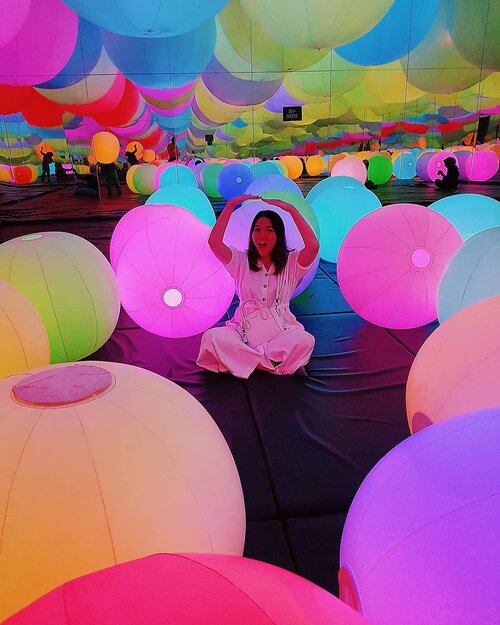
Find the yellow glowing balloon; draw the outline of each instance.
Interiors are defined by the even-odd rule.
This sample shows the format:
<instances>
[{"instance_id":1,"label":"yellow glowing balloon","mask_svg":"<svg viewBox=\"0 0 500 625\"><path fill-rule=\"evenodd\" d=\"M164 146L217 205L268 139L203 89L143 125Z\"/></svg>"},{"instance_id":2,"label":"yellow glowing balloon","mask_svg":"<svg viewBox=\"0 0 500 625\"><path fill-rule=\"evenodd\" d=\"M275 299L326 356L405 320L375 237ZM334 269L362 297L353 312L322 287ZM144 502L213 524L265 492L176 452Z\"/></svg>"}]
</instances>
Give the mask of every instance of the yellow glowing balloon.
<instances>
[{"instance_id":1,"label":"yellow glowing balloon","mask_svg":"<svg viewBox=\"0 0 500 625\"><path fill-rule=\"evenodd\" d=\"M9 166L0 165L0 182L10 182L12 179L12 172Z\"/></svg>"},{"instance_id":2,"label":"yellow glowing balloon","mask_svg":"<svg viewBox=\"0 0 500 625\"><path fill-rule=\"evenodd\" d=\"M0 279L0 342L2 346L0 354L0 379L38 367L50 364L50 347L47 332L41 318L27 297L12 285Z\"/></svg>"},{"instance_id":3,"label":"yellow glowing balloon","mask_svg":"<svg viewBox=\"0 0 500 625\"><path fill-rule=\"evenodd\" d=\"M240 480L230 450L215 422L201 404L185 390L161 376L137 367L117 363L88 361L38 369L27 374L13 376L0 382L1 435L0 440L0 537L2 548L0 555L0 621L45 593L72 579L123 562L160 552L212 552L241 556L245 537L245 512Z\"/></svg>"},{"instance_id":4,"label":"yellow glowing balloon","mask_svg":"<svg viewBox=\"0 0 500 625\"><path fill-rule=\"evenodd\" d=\"M331 172L334 166L338 161L342 160L348 156L348 154L346 153L341 153L333 156L329 158L327 165L327 168L328 172Z\"/></svg>"},{"instance_id":5,"label":"yellow glowing balloon","mask_svg":"<svg viewBox=\"0 0 500 625\"><path fill-rule=\"evenodd\" d=\"M97 162L104 164L109 164L114 162L118 158L120 150L120 144L118 138L110 132L103 131L96 134L92 137L91 151Z\"/></svg>"},{"instance_id":6,"label":"yellow glowing balloon","mask_svg":"<svg viewBox=\"0 0 500 625\"><path fill-rule=\"evenodd\" d=\"M133 181L134 174L137 169L140 165L132 165L127 171L126 177L126 181L127 185L132 192L138 194L140 194L139 193L134 184Z\"/></svg>"},{"instance_id":7,"label":"yellow glowing balloon","mask_svg":"<svg viewBox=\"0 0 500 625\"><path fill-rule=\"evenodd\" d=\"M318 176L322 173L325 168L325 163L322 157L316 155L308 158L306 162L306 169L307 173L311 176Z\"/></svg>"}]
</instances>

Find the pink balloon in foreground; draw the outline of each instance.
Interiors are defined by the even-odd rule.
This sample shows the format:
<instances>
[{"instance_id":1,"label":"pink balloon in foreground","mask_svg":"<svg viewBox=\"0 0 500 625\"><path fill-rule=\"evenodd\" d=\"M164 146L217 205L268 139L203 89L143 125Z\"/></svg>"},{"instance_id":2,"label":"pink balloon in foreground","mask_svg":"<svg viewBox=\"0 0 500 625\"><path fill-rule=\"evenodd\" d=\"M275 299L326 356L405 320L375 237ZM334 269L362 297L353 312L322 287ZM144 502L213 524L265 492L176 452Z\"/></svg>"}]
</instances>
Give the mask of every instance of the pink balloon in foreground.
<instances>
[{"instance_id":1,"label":"pink balloon in foreground","mask_svg":"<svg viewBox=\"0 0 500 625\"><path fill-rule=\"evenodd\" d=\"M124 309L139 326L157 335L175 338L195 335L214 325L224 315L232 300L235 289L234 281L219 260L214 256L207 243L210 227L200 221L191 213L184 208L169 206L162 217L139 226L136 232L124 244L115 268Z\"/></svg>"},{"instance_id":2,"label":"pink balloon in foreground","mask_svg":"<svg viewBox=\"0 0 500 625\"><path fill-rule=\"evenodd\" d=\"M365 165L361 160L354 157L348 157L338 161L333 167L330 174L332 177L337 176L346 176L354 178L364 184L367 177L367 171Z\"/></svg>"},{"instance_id":3,"label":"pink balloon in foreground","mask_svg":"<svg viewBox=\"0 0 500 625\"><path fill-rule=\"evenodd\" d=\"M51 79L62 70L70 58L74 50L78 32L78 16L60 0L32 0L26 18L18 30L1 49L0 84L19 85L36 85ZM9 7L2 13L0 31L4 28L4 20L11 24L10 14L17 14L17 4L10 3ZM22 7L25 2L21 2L21 13L26 9Z\"/></svg>"},{"instance_id":4,"label":"pink balloon in foreground","mask_svg":"<svg viewBox=\"0 0 500 625\"><path fill-rule=\"evenodd\" d=\"M416 204L394 204L376 210L360 220L348 233L340 249L337 268L339 283L342 293L349 304L358 314L370 322L383 327L404 329L417 327L437 319L436 299L439 280L451 256L463 243L458 232L448 220L432 210Z\"/></svg>"},{"instance_id":5,"label":"pink balloon in foreground","mask_svg":"<svg viewBox=\"0 0 500 625\"><path fill-rule=\"evenodd\" d=\"M500 408L496 408L467 414L433 426L405 440L387 454L367 476L355 497L348 514L341 542L339 583L341 598L360 612L373 625L496 625L498 621L500 594L498 579L498 554L500 550L500 481L500 455L497 450L500 437Z\"/></svg>"},{"instance_id":6,"label":"pink balloon in foreground","mask_svg":"<svg viewBox=\"0 0 500 625\"><path fill-rule=\"evenodd\" d=\"M499 383L500 359L500 296L494 296L471 305L451 316L429 336L415 357L408 377L406 394L407 416L410 429L413 433L432 423L439 422L470 411L500 406L500 387Z\"/></svg>"},{"instance_id":7,"label":"pink balloon in foreground","mask_svg":"<svg viewBox=\"0 0 500 625\"><path fill-rule=\"evenodd\" d=\"M4 625L156 625L363 625L366 621L335 597L317 586L294 574L274 566L245 558L207 554L159 554L115 566L69 582L51 592L6 621Z\"/></svg>"}]
</instances>

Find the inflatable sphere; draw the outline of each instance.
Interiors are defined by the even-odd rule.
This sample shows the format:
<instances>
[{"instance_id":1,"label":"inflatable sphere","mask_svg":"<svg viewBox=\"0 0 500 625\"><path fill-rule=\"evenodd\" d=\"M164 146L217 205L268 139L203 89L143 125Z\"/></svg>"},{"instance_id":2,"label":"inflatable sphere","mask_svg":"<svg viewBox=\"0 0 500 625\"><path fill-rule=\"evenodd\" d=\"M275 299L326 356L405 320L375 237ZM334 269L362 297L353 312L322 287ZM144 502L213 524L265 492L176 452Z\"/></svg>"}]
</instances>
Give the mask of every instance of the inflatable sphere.
<instances>
[{"instance_id":1,"label":"inflatable sphere","mask_svg":"<svg viewBox=\"0 0 500 625\"><path fill-rule=\"evenodd\" d=\"M177 184L161 188L154 192L146 201L146 205L152 204L163 205L165 204L179 206L188 210L201 221L212 227L216 223L216 218L214 210L206 195L198 188L182 184Z\"/></svg>"},{"instance_id":2,"label":"inflatable sphere","mask_svg":"<svg viewBox=\"0 0 500 625\"><path fill-rule=\"evenodd\" d=\"M131 561L73 580L54 590L6 621L4 625L49 625L77 625L104 623L108 625L137 625L139 613L141 625L157 625L171 623L177 625L198 625L202 624L233 625L236 617L238 625L303 625L307 624L366 625L364 619L328 592L292 573L265 563L235 556L208 554L166 554L162 553Z\"/></svg>"},{"instance_id":3,"label":"inflatable sphere","mask_svg":"<svg viewBox=\"0 0 500 625\"><path fill-rule=\"evenodd\" d=\"M224 235L224 243L240 250L248 250L250 230L253 219L257 213L263 210L271 210L277 213L282 219L284 223L286 240L288 248L292 250L300 250L304 248L304 242L290 214L275 206L268 204L263 200L251 200L243 203L241 207L232 213ZM295 297L305 290L315 276L319 263L319 254L311 268L293 292L292 297ZM277 193L283 194L287 192L267 192L268 198L281 199L292 204L291 198L282 195L278 198ZM296 207L307 220L307 212L302 205L300 209ZM288 191L288 196L298 197Z\"/></svg>"},{"instance_id":4,"label":"inflatable sphere","mask_svg":"<svg viewBox=\"0 0 500 625\"><path fill-rule=\"evenodd\" d=\"M436 303L438 283L452 255L462 244L462 239L451 223L440 215L422 206L414 204L394 204L379 209L364 217L353 226L342 243L338 257L337 273L340 288L348 304L361 316L372 323L384 327L402 329L418 327L435 320L437 316Z\"/></svg>"},{"instance_id":5,"label":"inflatable sphere","mask_svg":"<svg viewBox=\"0 0 500 625\"><path fill-rule=\"evenodd\" d=\"M446 217L453 224L460 234L463 240L466 240L478 232L491 228L500 226L500 202L492 198L477 194L464 193L445 197L431 204L428 207Z\"/></svg>"},{"instance_id":6,"label":"inflatable sphere","mask_svg":"<svg viewBox=\"0 0 500 625\"><path fill-rule=\"evenodd\" d=\"M455 0L448 16L452 40L462 56L475 66L500 70L500 63L498 52L498 28L494 25L499 23L500 17L500 6L496 3L492 3L487 0L479 0L473 4L465 0Z\"/></svg>"},{"instance_id":7,"label":"inflatable sphere","mask_svg":"<svg viewBox=\"0 0 500 625\"><path fill-rule=\"evenodd\" d=\"M465 165L465 175L467 179L473 182L481 182L489 180L495 176L499 168L499 161L495 152L488 150L483 150L472 152L466 160Z\"/></svg>"},{"instance_id":8,"label":"inflatable sphere","mask_svg":"<svg viewBox=\"0 0 500 625\"><path fill-rule=\"evenodd\" d=\"M152 149L143 149L142 160L146 163L151 163L155 160L156 156L155 151Z\"/></svg>"},{"instance_id":9,"label":"inflatable sphere","mask_svg":"<svg viewBox=\"0 0 500 625\"><path fill-rule=\"evenodd\" d=\"M307 159L306 164L306 170L309 176L315 177L320 175L325 169L325 162L321 156L312 156Z\"/></svg>"},{"instance_id":10,"label":"inflatable sphere","mask_svg":"<svg viewBox=\"0 0 500 625\"><path fill-rule=\"evenodd\" d=\"M135 186L133 180L135 173L140 166L141 165L134 165L128 168L126 175L126 182L129 189L134 193L138 194L137 188Z\"/></svg>"},{"instance_id":11,"label":"inflatable sphere","mask_svg":"<svg viewBox=\"0 0 500 625\"><path fill-rule=\"evenodd\" d=\"M291 179L294 180L300 177L303 172L303 164L302 160L298 157L294 156L283 156L278 162L286 167L287 176Z\"/></svg>"},{"instance_id":12,"label":"inflatable sphere","mask_svg":"<svg viewBox=\"0 0 500 625\"><path fill-rule=\"evenodd\" d=\"M0 245L0 278L9 282L23 293L30 301L44 322L49 338L52 363L75 361L92 354L108 340L115 328L120 310L120 301L117 283L111 267L104 255L93 245L83 238L64 232L45 232L26 235L10 240Z\"/></svg>"},{"instance_id":13,"label":"inflatable sphere","mask_svg":"<svg viewBox=\"0 0 500 625\"><path fill-rule=\"evenodd\" d=\"M47 333L42 320L31 303L22 293L7 282L0 280L0 343L2 347L0 358L0 379L41 366L50 364L50 348Z\"/></svg>"},{"instance_id":14,"label":"inflatable sphere","mask_svg":"<svg viewBox=\"0 0 500 625\"><path fill-rule=\"evenodd\" d=\"M393 166L391 159L386 156L378 155L374 155L369 160L369 164L367 178L372 181L376 185L382 185L388 182L392 176Z\"/></svg>"},{"instance_id":15,"label":"inflatable sphere","mask_svg":"<svg viewBox=\"0 0 500 625\"><path fill-rule=\"evenodd\" d=\"M11 6L10 4L10 0L0 0L0 9L3 15L2 25L0 29L0 47L4 46L17 35L28 15L31 7L31 0L20 0L16 4L16 10L14 11L9 10Z\"/></svg>"},{"instance_id":16,"label":"inflatable sphere","mask_svg":"<svg viewBox=\"0 0 500 625\"><path fill-rule=\"evenodd\" d=\"M39 160L43 159L42 149L45 154L51 151L53 155L55 155L55 151L54 146L50 144L45 142L42 142L35 147L35 151L36 155Z\"/></svg>"},{"instance_id":17,"label":"inflatable sphere","mask_svg":"<svg viewBox=\"0 0 500 625\"><path fill-rule=\"evenodd\" d=\"M333 167L330 174L332 177L337 176L342 176L355 178L364 184L367 176L367 171L364 163L359 159L350 155L349 157L339 160Z\"/></svg>"},{"instance_id":18,"label":"inflatable sphere","mask_svg":"<svg viewBox=\"0 0 500 625\"><path fill-rule=\"evenodd\" d=\"M403 152L397 156L394 160L393 165L393 173L396 178L401 179L408 180L414 178L416 175L416 156L410 152Z\"/></svg>"},{"instance_id":19,"label":"inflatable sphere","mask_svg":"<svg viewBox=\"0 0 500 625\"><path fill-rule=\"evenodd\" d=\"M254 178L271 175L283 175L284 171L282 167L278 161L271 160L269 161L263 161L259 162L250 167L254 174Z\"/></svg>"},{"instance_id":20,"label":"inflatable sphere","mask_svg":"<svg viewBox=\"0 0 500 625\"><path fill-rule=\"evenodd\" d=\"M292 180L282 175L266 175L257 178L252 182L250 183L245 192L247 194L256 195L260 195L265 192L272 191L287 191L295 194L298 196L303 197L302 192L296 183Z\"/></svg>"},{"instance_id":21,"label":"inflatable sphere","mask_svg":"<svg viewBox=\"0 0 500 625\"><path fill-rule=\"evenodd\" d=\"M91 152L98 163L105 164L110 164L117 160L120 152L120 144L118 138L110 132L99 132L93 136L91 146Z\"/></svg>"},{"instance_id":22,"label":"inflatable sphere","mask_svg":"<svg viewBox=\"0 0 500 625\"><path fill-rule=\"evenodd\" d=\"M463 415L426 429L396 445L370 472L359 489L349 510L341 541L339 582L341 598L374 625L471 625L496 623L499 598L498 579L498 552L500 548L500 532L497 524L500 490L498 479L500 464L498 445L500 438L500 408L495 408Z\"/></svg>"},{"instance_id":23,"label":"inflatable sphere","mask_svg":"<svg viewBox=\"0 0 500 625\"><path fill-rule=\"evenodd\" d=\"M345 185L350 185L356 188L365 188L363 183L354 178L345 176L336 176L332 177L330 176L315 184L308 193L306 197L307 202L310 204L324 191L330 188Z\"/></svg>"},{"instance_id":24,"label":"inflatable sphere","mask_svg":"<svg viewBox=\"0 0 500 625\"><path fill-rule=\"evenodd\" d=\"M219 175L222 171L224 166L220 163L211 163L202 169L201 174L201 178L203 189L208 197L215 199L222 199L217 185Z\"/></svg>"},{"instance_id":25,"label":"inflatable sphere","mask_svg":"<svg viewBox=\"0 0 500 625\"><path fill-rule=\"evenodd\" d=\"M381 207L380 201L376 195L357 182L352 183L350 178L342 177L342 184L329 187L312 201L311 205L317 217L321 233L320 248L320 257L330 262L337 262L338 253L343 240L353 225L367 214Z\"/></svg>"},{"instance_id":26,"label":"inflatable sphere","mask_svg":"<svg viewBox=\"0 0 500 625\"><path fill-rule=\"evenodd\" d=\"M438 316L440 324L457 312L472 304L496 295L500 295L500 226L479 233L468 239L452 258L442 278L439 286L437 304Z\"/></svg>"},{"instance_id":27,"label":"inflatable sphere","mask_svg":"<svg viewBox=\"0 0 500 625\"><path fill-rule=\"evenodd\" d=\"M195 188L197 187L197 181L193 172L186 165L174 163L162 165L162 169L157 179L157 188L164 187L175 184L189 185Z\"/></svg>"},{"instance_id":28,"label":"inflatable sphere","mask_svg":"<svg viewBox=\"0 0 500 625\"><path fill-rule=\"evenodd\" d=\"M225 201L243 194L253 179L252 171L243 164L235 163L225 165L218 175L217 185L219 193Z\"/></svg>"},{"instance_id":29,"label":"inflatable sphere","mask_svg":"<svg viewBox=\"0 0 500 625\"><path fill-rule=\"evenodd\" d=\"M125 241L115 267L124 309L139 326L157 335L175 338L195 335L211 327L224 315L232 300L235 289L234 281L224 267L211 251L207 241L211 229L185 209L173 206L164 206L159 218L143 223L143 216L138 212L138 225L133 235Z\"/></svg>"},{"instance_id":30,"label":"inflatable sphere","mask_svg":"<svg viewBox=\"0 0 500 625\"><path fill-rule=\"evenodd\" d=\"M406 395L407 415L410 429L413 433L432 423L442 421L466 412L500 405L500 389L498 383L498 367L500 367L500 328L498 322L500 311L500 296L495 296L471 305L450 317L430 335L419 351L412 365L408 379Z\"/></svg>"},{"instance_id":31,"label":"inflatable sphere","mask_svg":"<svg viewBox=\"0 0 500 625\"><path fill-rule=\"evenodd\" d=\"M155 165L147 164L140 164L134 172L133 175L132 181L137 193L144 195L150 195L157 190L156 180L157 168Z\"/></svg>"},{"instance_id":32,"label":"inflatable sphere","mask_svg":"<svg viewBox=\"0 0 500 625\"><path fill-rule=\"evenodd\" d=\"M194 173L198 183L198 187L203 190L202 174L203 170L207 167L208 167L208 163L204 162L199 163L193 167L193 173Z\"/></svg>"},{"instance_id":33,"label":"inflatable sphere","mask_svg":"<svg viewBox=\"0 0 500 625\"><path fill-rule=\"evenodd\" d=\"M144 149L141 143L136 141L133 141L128 143L125 149L125 152L133 152L135 155L138 160L140 160L141 159L143 155ZM134 152L135 147L136 148L136 152L134 153Z\"/></svg>"},{"instance_id":34,"label":"inflatable sphere","mask_svg":"<svg viewBox=\"0 0 500 625\"><path fill-rule=\"evenodd\" d=\"M2 620L50 590L76 577L122 562L159 552L201 551L241 555L245 532L245 512L239 476L227 444L212 418L197 400L176 384L151 372L125 364L89 361L42 368L0 382L0 409L2 420L0 486L4 495L0 503L3 522L1 529L0 580L3 590L0 600L0 616Z\"/></svg>"},{"instance_id":35,"label":"inflatable sphere","mask_svg":"<svg viewBox=\"0 0 500 625\"><path fill-rule=\"evenodd\" d=\"M0 164L0 182L12 182L13 178L12 175L12 170L10 166L2 164Z\"/></svg>"},{"instance_id":36,"label":"inflatable sphere","mask_svg":"<svg viewBox=\"0 0 500 625\"><path fill-rule=\"evenodd\" d=\"M432 181L437 180L439 171L446 173L447 169L446 165L444 163L444 159L452 157L457 163L457 159L454 153L449 151L441 150L437 152L427 152L418 158L417 163L417 173L420 178L427 181Z\"/></svg>"},{"instance_id":37,"label":"inflatable sphere","mask_svg":"<svg viewBox=\"0 0 500 625\"><path fill-rule=\"evenodd\" d=\"M37 170L34 166L30 165L17 165L12 168L13 179L17 185L25 185L30 184L36 181L38 174Z\"/></svg>"},{"instance_id":38,"label":"inflatable sphere","mask_svg":"<svg viewBox=\"0 0 500 625\"><path fill-rule=\"evenodd\" d=\"M105 30L126 36L141 38L159 38L170 37L192 31L220 11L228 0L212 0L208 3L203 0L185 0L181 3L166 3L162 0L150 0L145 4L138 3L134 0L120 0L119 4L112 3L108 5L96 0L62 0L72 9L81 16Z\"/></svg>"}]
</instances>

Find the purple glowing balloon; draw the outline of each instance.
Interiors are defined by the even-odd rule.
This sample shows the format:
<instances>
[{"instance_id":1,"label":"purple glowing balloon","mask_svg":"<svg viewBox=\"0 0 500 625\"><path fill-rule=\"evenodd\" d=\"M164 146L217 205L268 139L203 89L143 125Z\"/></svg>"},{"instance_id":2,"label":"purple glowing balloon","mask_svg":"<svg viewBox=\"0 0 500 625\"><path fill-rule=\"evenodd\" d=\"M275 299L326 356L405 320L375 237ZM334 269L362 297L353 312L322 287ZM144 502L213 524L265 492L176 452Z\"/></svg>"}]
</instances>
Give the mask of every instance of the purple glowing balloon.
<instances>
[{"instance_id":1,"label":"purple glowing balloon","mask_svg":"<svg viewBox=\"0 0 500 625\"><path fill-rule=\"evenodd\" d=\"M246 194L257 195L264 192L271 191L289 191L301 197L303 197L302 193L298 185L292 180L283 175L275 174L271 174L259 177L249 184L245 192Z\"/></svg>"},{"instance_id":2,"label":"purple glowing balloon","mask_svg":"<svg viewBox=\"0 0 500 625\"><path fill-rule=\"evenodd\" d=\"M448 151L441 150L437 152L431 152L423 154L417 161L417 173L422 180L433 181L438 177L438 170L446 173L447 168L444 162L445 159L450 157L457 161L455 154Z\"/></svg>"},{"instance_id":3,"label":"purple glowing balloon","mask_svg":"<svg viewBox=\"0 0 500 625\"><path fill-rule=\"evenodd\" d=\"M271 210L277 213L283 220L285 227L285 233L288 249L300 250L304 248L304 243L300 234L290 214L275 206L268 204L265 201L259 200L246 201L245 203L231 215L224 237L224 243L241 250L247 250L248 248L250 230L253 219L257 213L263 210ZM319 263L319 254L313 265L293 293L291 297L295 297L304 291L315 276Z\"/></svg>"},{"instance_id":4,"label":"purple glowing balloon","mask_svg":"<svg viewBox=\"0 0 500 625\"><path fill-rule=\"evenodd\" d=\"M358 490L348 514L341 541L339 582L341 598L374 625L492 625L497 624L500 595L498 583L498 554L500 550L500 526L498 522L500 511L500 456L497 449L500 436L500 408L496 407L463 415L429 427L405 440L387 454L371 471Z\"/></svg>"},{"instance_id":5,"label":"purple glowing balloon","mask_svg":"<svg viewBox=\"0 0 500 625\"><path fill-rule=\"evenodd\" d=\"M173 206L163 206L163 215L159 207L154 207L156 218L145 221L143 212L137 213L137 224L129 223L126 230L135 232L122 243L121 252L116 262L116 272L124 309L139 326L157 335L176 338L198 334L215 324L225 313L233 298L235 289L234 281L224 267L211 252L207 240L211 229L185 209ZM152 209L151 205L144 208Z\"/></svg>"},{"instance_id":6,"label":"purple glowing balloon","mask_svg":"<svg viewBox=\"0 0 500 625\"><path fill-rule=\"evenodd\" d=\"M1 14L0 39L6 37L6 42L1 51L0 84L19 85L33 85L40 84L54 78L66 65L74 51L78 33L78 16L60 0L36 0L30 4L28 12L20 25L18 18L23 15L26 9L26 2L20 2L21 10L18 15L18 8L12 8L12 4Z\"/></svg>"},{"instance_id":7,"label":"purple glowing balloon","mask_svg":"<svg viewBox=\"0 0 500 625\"><path fill-rule=\"evenodd\" d=\"M452 255L463 243L457 230L447 219L432 210L416 204L395 204L375 210L355 224L346 236L339 251L337 272L340 288L349 305L361 316L372 323L383 327L403 329L421 326L437 318L436 300L439 281Z\"/></svg>"}]
</instances>

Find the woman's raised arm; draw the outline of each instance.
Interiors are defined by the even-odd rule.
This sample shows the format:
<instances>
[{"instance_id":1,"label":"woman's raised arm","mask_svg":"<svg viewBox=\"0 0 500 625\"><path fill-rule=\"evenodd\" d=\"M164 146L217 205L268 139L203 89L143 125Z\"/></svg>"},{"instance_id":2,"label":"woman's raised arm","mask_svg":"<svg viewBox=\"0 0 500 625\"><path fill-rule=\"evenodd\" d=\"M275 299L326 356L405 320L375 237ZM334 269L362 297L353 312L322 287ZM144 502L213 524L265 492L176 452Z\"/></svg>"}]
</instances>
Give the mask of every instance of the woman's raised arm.
<instances>
[{"instance_id":1,"label":"woman's raised arm","mask_svg":"<svg viewBox=\"0 0 500 625\"><path fill-rule=\"evenodd\" d=\"M248 195L244 195L232 198L227 203L217 220L211 231L208 241L210 247L215 256L226 266L231 260L231 251L227 245L223 242L224 235L230 218L236 206L247 200L256 199L262 199L258 196Z\"/></svg>"}]
</instances>

